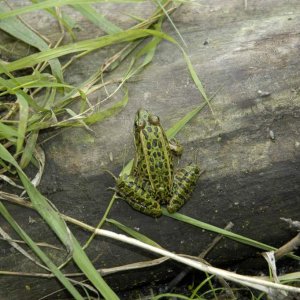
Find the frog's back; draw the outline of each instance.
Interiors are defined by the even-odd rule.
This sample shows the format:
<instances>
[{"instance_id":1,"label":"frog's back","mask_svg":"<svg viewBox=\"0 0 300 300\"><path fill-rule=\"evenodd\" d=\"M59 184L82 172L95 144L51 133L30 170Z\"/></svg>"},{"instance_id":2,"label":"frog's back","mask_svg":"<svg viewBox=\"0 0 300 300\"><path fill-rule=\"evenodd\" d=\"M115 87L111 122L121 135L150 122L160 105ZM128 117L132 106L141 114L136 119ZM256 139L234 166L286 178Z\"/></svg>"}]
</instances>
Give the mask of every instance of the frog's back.
<instances>
[{"instance_id":1,"label":"frog's back","mask_svg":"<svg viewBox=\"0 0 300 300\"><path fill-rule=\"evenodd\" d=\"M145 180L149 181L152 192L157 200L161 202L167 202L171 194L173 178L173 159L168 140L163 130L160 125L155 126L146 126L139 134L139 141L136 145L136 163L134 171L134 175L140 178L144 178Z\"/></svg>"}]
</instances>

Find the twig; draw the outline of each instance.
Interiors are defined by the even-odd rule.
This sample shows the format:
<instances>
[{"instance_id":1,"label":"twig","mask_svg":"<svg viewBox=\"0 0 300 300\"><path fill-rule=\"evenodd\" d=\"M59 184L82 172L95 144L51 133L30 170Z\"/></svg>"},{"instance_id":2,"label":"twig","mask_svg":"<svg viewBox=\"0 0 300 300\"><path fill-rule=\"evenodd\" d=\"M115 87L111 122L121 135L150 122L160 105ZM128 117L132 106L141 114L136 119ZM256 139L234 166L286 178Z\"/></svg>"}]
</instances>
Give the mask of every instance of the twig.
<instances>
[{"instance_id":1,"label":"twig","mask_svg":"<svg viewBox=\"0 0 300 300\"><path fill-rule=\"evenodd\" d=\"M187 267L179 273L169 284L166 289L166 291L171 291L174 287L178 285L178 284L192 269L192 267ZM212 242L208 245L208 247L199 254L198 258L202 260L203 260L206 255L216 246L216 244L220 242L220 241L223 237L222 235L218 235L218 236L214 238ZM231 222L229 222L224 229L226 230L230 230L233 226L234 224ZM223 279L221 283L222 285L224 284L228 287L228 286L229 285L224 283L224 281ZM209 263L205 262L206 263L208 264Z\"/></svg>"},{"instance_id":2,"label":"twig","mask_svg":"<svg viewBox=\"0 0 300 300\"><path fill-rule=\"evenodd\" d=\"M97 270L102 276L106 276L108 275L126 271L131 270L141 269L143 268L152 267L161 264L166 261L170 259L166 257L160 257L162 258L154 259L149 261L145 261L133 263L115 267L97 269ZM25 272L8 271L0 270L0 275L14 276L33 277L50 278L54 278L55 276L54 274L50 273ZM63 274L67 277L79 277L84 275L84 273L65 273Z\"/></svg>"},{"instance_id":3,"label":"twig","mask_svg":"<svg viewBox=\"0 0 300 300\"><path fill-rule=\"evenodd\" d=\"M275 259L277 260L279 259L288 253L293 251L300 247L300 233L298 233L294 238L285 244L277 250L276 250L274 254L275 254Z\"/></svg>"}]
</instances>

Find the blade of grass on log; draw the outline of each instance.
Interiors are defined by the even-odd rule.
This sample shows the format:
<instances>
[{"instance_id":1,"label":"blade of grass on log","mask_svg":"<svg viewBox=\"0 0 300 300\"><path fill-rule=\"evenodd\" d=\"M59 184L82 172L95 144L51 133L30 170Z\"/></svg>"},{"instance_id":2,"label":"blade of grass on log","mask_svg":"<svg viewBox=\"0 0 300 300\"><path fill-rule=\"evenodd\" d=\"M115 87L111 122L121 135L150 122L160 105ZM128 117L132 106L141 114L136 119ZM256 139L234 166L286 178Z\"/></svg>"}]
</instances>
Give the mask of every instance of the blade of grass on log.
<instances>
[{"instance_id":1,"label":"blade of grass on log","mask_svg":"<svg viewBox=\"0 0 300 300\"><path fill-rule=\"evenodd\" d=\"M60 24L64 26L64 27L72 38L74 41L76 38L76 36L72 30L74 27L76 23L76 21L71 19L68 15L63 12L59 11L55 9L50 8L46 8L45 11L46 11L54 17ZM40 1L38 0L31 0L32 3L37 3Z\"/></svg>"},{"instance_id":2,"label":"blade of grass on log","mask_svg":"<svg viewBox=\"0 0 300 300\"><path fill-rule=\"evenodd\" d=\"M179 131L194 117L208 104L206 102L201 105L198 106L191 111L189 112L182 118L177 122L170 128L166 131L167 136L169 139L174 138Z\"/></svg>"},{"instance_id":3,"label":"blade of grass on log","mask_svg":"<svg viewBox=\"0 0 300 300\"><path fill-rule=\"evenodd\" d=\"M55 87L70 88L68 89L75 88L72 86L67 84L59 83L56 81L55 77L50 75L51 74L32 74L34 75L30 75L18 77L13 79L9 79L5 80L6 84L9 86L11 91L15 92L19 89L24 88ZM6 86L0 85L0 90L4 90L4 92L0 93L0 97L1 96L7 93L6 88Z\"/></svg>"},{"instance_id":4,"label":"blade of grass on log","mask_svg":"<svg viewBox=\"0 0 300 300\"><path fill-rule=\"evenodd\" d=\"M174 219L190 224L203 229L211 231L224 236L231 239L244 244L259 248L259 249L271 251L272 250L276 250L276 248L260 242L226 230L218 227L195 219L179 213L175 213L171 214L164 208L162 208L163 212L163 214ZM292 254L288 256L292 257L297 260L300 260L300 257Z\"/></svg>"},{"instance_id":5,"label":"blade of grass on log","mask_svg":"<svg viewBox=\"0 0 300 300\"><path fill-rule=\"evenodd\" d=\"M160 0L155 0L155 3L157 3L159 8L163 11L164 14L168 19L174 29L181 40L184 46L187 47L187 45L179 31L174 23L171 18L167 11L164 7L163 4L164 4L168 1L161 1L164 3L162 4Z\"/></svg>"},{"instance_id":6,"label":"blade of grass on log","mask_svg":"<svg viewBox=\"0 0 300 300\"><path fill-rule=\"evenodd\" d=\"M17 233L28 245L34 252L47 266L51 271L64 286L71 294L75 299L83 299L83 298L76 289L71 283L55 265L51 260L26 233L16 222L7 210L4 205L0 201L0 211L2 215L13 228Z\"/></svg>"},{"instance_id":7,"label":"blade of grass on log","mask_svg":"<svg viewBox=\"0 0 300 300\"><path fill-rule=\"evenodd\" d=\"M0 139L4 139L3 138L7 139L11 141L15 141L17 140L13 137L19 137L18 131L14 128L14 127L3 124L1 120L0 123Z\"/></svg>"},{"instance_id":8,"label":"blade of grass on log","mask_svg":"<svg viewBox=\"0 0 300 300\"><path fill-rule=\"evenodd\" d=\"M72 117L74 118L72 120L76 121L79 126L83 126L84 127L89 131L93 132L93 130L89 127L88 126L83 119L84 118L77 118L78 114L77 114L72 110L69 108L65 108L65 111Z\"/></svg>"},{"instance_id":9,"label":"blade of grass on log","mask_svg":"<svg viewBox=\"0 0 300 300\"><path fill-rule=\"evenodd\" d=\"M3 145L0 144L0 158L14 166L17 171L22 182L31 200L34 207L41 215L44 219L51 227L61 239L68 250L68 252L72 252L72 245L70 236L69 231L65 223L59 215L57 211L52 207L44 196L40 194L40 192L34 187L30 181L27 176L20 167L17 162Z\"/></svg>"},{"instance_id":10,"label":"blade of grass on log","mask_svg":"<svg viewBox=\"0 0 300 300\"><path fill-rule=\"evenodd\" d=\"M0 28L4 31L15 37L20 40L40 50L41 51L49 49L48 44L39 36L18 19L15 17L11 17L11 18L0 21ZM60 63L58 59L54 59L49 62L50 66L55 77L61 82L63 82L63 76L61 67ZM0 15L6 11L0 5Z\"/></svg>"},{"instance_id":11,"label":"blade of grass on log","mask_svg":"<svg viewBox=\"0 0 300 300\"><path fill-rule=\"evenodd\" d=\"M5 69L4 65L0 63L0 73L4 73L9 76L13 80L15 80L15 84L8 80L4 80L4 79L0 77L0 86L4 87L10 94L16 94L16 92L12 90L18 84L15 78ZM36 103L30 96L26 94L23 90L19 89L17 92L25 98L30 107L34 109L36 111L43 111L43 108L37 104Z\"/></svg>"},{"instance_id":12,"label":"blade of grass on log","mask_svg":"<svg viewBox=\"0 0 300 300\"><path fill-rule=\"evenodd\" d=\"M188 67L188 69L192 78L200 93L206 102L210 109L213 115L214 115L214 112L209 100L208 96L207 96L204 88L195 70L189 57L183 49L184 48L181 48L183 55Z\"/></svg>"},{"instance_id":13,"label":"blade of grass on log","mask_svg":"<svg viewBox=\"0 0 300 300\"><path fill-rule=\"evenodd\" d=\"M74 53L87 51L88 52L107 46L123 42L127 42L135 40L146 37L151 35L156 36L169 41L175 44L178 44L173 38L161 32L155 30L145 29L132 29L125 31L111 35L104 36L93 39L91 39L69 44L55 48L46 50L42 52L33 54L15 61L9 63L5 65L6 70L10 72L13 71L33 66L39 63L55 58L69 54ZM0 70L0 75L4 71Z\"/></svg>"},{"instance_id":14,"label":"blade of grass on log","mask_svg":"<svg viewBox=\"0 0 300 300\"><path fill-rule=\"evenodd\" d=\"M136 53L132 65L133 66L137 63L142 56L145 56L143 62L128 72L127 79L128 79L139 72L143 70L147 65L151 63L155 54L158 44L161 42L162 38L155 36L152 39ZM162 32L161 31L162 18L160 18L158 22L155 26L155 31L156 29L158 32Z\"/></svg>"},{"instance_id":15,"label":"blade of grass on log","mask_svg":"<svg viewBox=\"0 0 300 300\"><path fill-rule=\"evenodd\" d=\"M49 200L40 193L32 184L26 175L15 160L7 150L0 143L0 158L6 161L15 167L22 182L24 187L25 188L34 207L56 234L72 256L75 262L86 276L94 285L103 296L106 299L113 299L111 300L119 299L117 295L112 291L94 267L76 239L71 232L57 211L49 204Z\"/></svg>"},{"instance_id":16,"label":"blade of grass on log","mask_svg":"<svg viewBox=\"0 0 300 300\"><path fill-rule=\"evenodd\" d=\"M128 93L127 88L124 96L123 99L117 102L110 107L104 110L96 112L91 114L86 117L77 115L74 112L73 117L79 117L77 118L71 118L69 121L68 119L56 124L53 124L53 126L62 127L72 127L70 126L76 127L84 125L85 126L94 124L94 123L102 121L109 117L110 117L117 113L128 104ZM45 122L40 122L37 124L33 124L29 127L32 131L33 129L37 130L41 127L46 128L51 126L51 122L50 124ZM70 110L67 111L70 113Z\"/></svg>"},{"instance_id":17,"label":"blade of grass on log","mask_svg":"<svg viewBox=\"0 0 300 300\"><path fill-rule=\"evenodd\" d=\"M87 4L82 5L80 4L75 5L71 5L84 16L108 34L112 34L117 33L122 31L122 29L113 23L106 19L103 15L96 12L96 11L91 5Z\"/></svg>"},{"instance_id":18,"label":"blade of grass on log","mask_svg":"<svg viewBox=\"0 0 300 300\"><path fill-rule=\"evenodd\" d=\"M25 136L27 125L28 118L29 108L28 104L25 98L23 98L23 96L19 94L17 94L17 101L19 105L19 116L18 133L18 137L16 146L16 154L20 153L23 148L24 140L25 140Z\"/></svg>"},{"instance_id":19,"label":"blade of grass on log","mask_svg":"<svg viewBox=\"0 0 300 300\"><path fill-rule=\"evenodd\" d=\"M26 142L26 144L23 151L20 163L20 167L23 169L28 165L31 160L33 153L34 152L38 136L38 131L33 131L35 132L31 132Z\"/></svg>"},{"instance_id":20,"label":"blade of grass on log","mask_svg":"<svg viewBox=\"0 0 300 300\"><path fill-rule=\"evenodd\" d=\"M85 118L84 120L86 124L90 125L103 120L107 118L112 116L117 113L127 105L128 101L128 90L126 89L123 99L114 104L110 107L102 111L96 112Z\"/></svg>"},{"instance_id":21,"label":"blade of grass on log","mask_svg":"<svg viewBox=\"0 0 300 300\"><path fill-rule=\"evenodd\" d=\"M106 221L114 225L131 236L140 241L146 243L155 247L162 248L160 245L146 236L128 227L117 221L113 219L106 219Z\"/></svg>"},{"instance_id":22,"label":"blade of grass on log","mask_svg":"<svg viewBox=\"0 0 300 300\"><path fill-rule=\"evenodd\" d=\"M3 19L22 14L31 12L37 10L44 9L52 7L58 7L66 5L81 4L93 3L106 2L105 0L47 0L38 3L21 7L14 10L3 13L0 13L0 20ZM137 2L141 2L141 0L110 0L110 2L117 3L126 3Z\"/></svg>"}]
</instances>

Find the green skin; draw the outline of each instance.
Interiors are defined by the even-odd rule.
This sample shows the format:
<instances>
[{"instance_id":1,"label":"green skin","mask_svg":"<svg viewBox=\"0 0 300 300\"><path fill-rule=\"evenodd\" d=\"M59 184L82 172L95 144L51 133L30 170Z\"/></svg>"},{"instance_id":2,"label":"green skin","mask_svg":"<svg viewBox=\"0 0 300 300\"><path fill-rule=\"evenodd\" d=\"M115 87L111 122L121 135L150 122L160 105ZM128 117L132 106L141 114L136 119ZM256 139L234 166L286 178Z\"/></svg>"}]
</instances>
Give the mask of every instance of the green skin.
<instances>
[{"instance_id":1,"label":"green skin","mask_svg":"<svg viewBox=\"0 0 300 300\"><path fill-rule=\"evenodd\" d=\"M199 167L195 165L189 165L174 172L173 159L173 155L181 155L182 151L182 147L174 140L169 141L160 123L159 117L153 115L145 110L141 109L136 112L134 125L134 129L136 152L132 169L129 175L123 175L118 178L116 184L119 195L131 205L135 209L145 214L155 217L159 217L162 213L160 204L166 204L168 212L174 213L189 199L197 181L200 175Z\"/></svg>"}]
</instances>

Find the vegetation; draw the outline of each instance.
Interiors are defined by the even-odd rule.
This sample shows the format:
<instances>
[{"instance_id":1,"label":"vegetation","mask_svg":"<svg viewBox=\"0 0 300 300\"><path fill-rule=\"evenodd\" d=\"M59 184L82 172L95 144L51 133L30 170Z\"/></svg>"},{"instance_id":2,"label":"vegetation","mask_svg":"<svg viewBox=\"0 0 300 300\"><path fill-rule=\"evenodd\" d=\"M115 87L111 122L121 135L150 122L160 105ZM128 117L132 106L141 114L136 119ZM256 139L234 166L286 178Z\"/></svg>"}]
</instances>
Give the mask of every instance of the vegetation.
<instances>
[{"instance_id":1,"label":"vegetation","mask_svg":"<svg viewBox=\"0 0 300 300\"><path fill-rule=\"evenodd\" d=\"M162 263L167 257L207 273L207 278L192 290L190 297L176 294L178 299L206 299L208 292L215 297L229 288L214 289L211 279L214 275L262 291L263 293L288 291L299 292L299 289L279 283L281 278L275 283L268 280L243 276L215 268L200 261L175 254L162 248L154 241L117 221L106 218L115 198L113 197L104 215L96 228L61 214L37 188L42 177L45 163L45 156L41 147L39 137L41 131L48 129L56 131L66 127L83 127L92 132L91 125L109 118L125 108L129 100L127 82L145 68L153 59L158 46L163 39L170 42L181 51L190 74L203 100L199 105L168 130L168 137L173 137L207 104L213 114L213 109L202 85L184 48L181 36L175 25L179 42L162 31L162 23L166 18L171 21L171 14L182 3L168 0L158 1L152 15L145 20L135 16L136 24L132 27L124 30L94 10L93 3L103 1L52 0L40 1L32 0L32 4L11 10L3 1L0 5L0 29L36 50L25 56L7 63L5 57L19 57L14 51L1 44L2 58L0 62L0 165L0 179L16 189L22 189L28 195L30 202L16 193L0 192L0 199L31 208L36 210L60 240L68 254L68 259L60 266L48 256L40 244L34 242L25 229L21 228L2 202L0 202L0 213L36 256L29 254L26 248L15 242L1 229L1 235L16 249L40 266L44 272L40 274L27 274L25 276L56 277L75 299L91 299L93 295L98 294L107 299L118 299L117 295L106 283L100 274L109 274L95 268L84 251L95 235L105 236L146 249L164 257L155 263ZM64 81L64 73L79 58L99 49L119 44L119 50L107 59L96 72L79 85L73 85ZM22 13L32 13L42 9L56 19L61 29L61 36L54 45L48 39L37 32L22 20ZM88 40L76 41L75 21L61 10L64 5L68 5L101 28L105 35ZM164 215L219 234L262 250L275 251L276 249L267 245L199 221L177 213L171 215L164 211ZM81 246L68 227L68 221L93 233L86 245ZM90 283L76 281L64 273L63 268L72 259ZM108 86L117 83L117 88L104 99L92 105L88 100L89 96L99 90L105 90ZM101 229L104 222L109 222L126 232L128 236L121 235ZM32 181L23 170L30 165L38 168L36 175ZM111 73L122 65L126 71L122 74ZM290 274L289 281L298 281L300 274ZM123 95L118 101L114 101L112 96L121 91ZM121 266L119 270L140 268L140 266ZM152 298L174 297L174 294L164 294ZM14 273L0 269L0 274L12 275ZM205 284L209 284L209 291L200 291ZM128 172L130 163L121 171ZM99 110L105 100L105 109ZM300 260L297 256L290 254L293 259ZM67 37L70 42L61 44ZM146 262L142 267L148 267ZM276 275L271 272L272 278Z\"/></svg>"}]
</instances>

